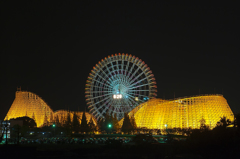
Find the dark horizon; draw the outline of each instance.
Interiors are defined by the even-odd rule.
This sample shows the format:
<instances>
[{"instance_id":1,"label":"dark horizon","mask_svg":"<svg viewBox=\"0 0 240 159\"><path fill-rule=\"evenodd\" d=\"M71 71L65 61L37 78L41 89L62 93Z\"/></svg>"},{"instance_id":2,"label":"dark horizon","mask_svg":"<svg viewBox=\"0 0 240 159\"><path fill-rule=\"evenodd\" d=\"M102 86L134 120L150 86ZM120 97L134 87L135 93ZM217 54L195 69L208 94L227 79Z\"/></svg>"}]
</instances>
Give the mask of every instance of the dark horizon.
<instances>
[{"instance_id":1,"label":"dark horizon","mask_svg":"<svg viewBox=\"0 0 240 159\"><path fill-rule=\"evenodd\" d=\"M1 78L0 97L1 105L0 120L5 117L14 99L18 87L37 94L54 110L65 109L84 111L86 106L84 89L88 75L94 66L102 59L112 54L119 53L128 53L140 58L149 66L156 79L157 87L157 98L173 99L175 93L175 98L187 96L194 96L200 94L223 94L234 114L240 112L240 107L238 103L238 90L240 89L239 64L238 54L240 41L239 36L238 9L234 6L203 6L199 4L185 5L166 5L159 2L120 3L88 2L84 3L60 2L54 4L41 2L31 2L24 4L20 2L12 4L8 2L1 2L1 18L3 26L1 33L2 46L1 51Z\"/></svg>"}]
</instances>

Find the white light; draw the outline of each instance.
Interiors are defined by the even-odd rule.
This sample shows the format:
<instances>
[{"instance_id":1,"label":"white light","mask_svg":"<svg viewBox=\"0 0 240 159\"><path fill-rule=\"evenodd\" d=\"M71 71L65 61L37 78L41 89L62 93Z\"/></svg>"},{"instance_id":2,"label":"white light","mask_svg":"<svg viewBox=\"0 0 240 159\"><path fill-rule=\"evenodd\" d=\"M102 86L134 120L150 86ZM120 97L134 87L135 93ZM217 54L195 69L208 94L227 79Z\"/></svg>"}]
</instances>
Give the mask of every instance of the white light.
<instances>
[{"instance_id":1,"label":"white light","mask_svg":"<svg viewBox=\"0 0 240 159\"><path fill-rule=\"evenodd\" d=\"M135 101L138 101L138 97L135 97Z\"/></svg>"},{"instance_id":2,"label":"white light","mask_svg":"<svg viewBox=\"0 0 240 159\"><path fill-rule=\"evenodd\" d=\"M113 98L116 99L121 99L122 97L122 95L120 94L116 94L118 95L113 95Z\"/></svg>"}]
</instances>

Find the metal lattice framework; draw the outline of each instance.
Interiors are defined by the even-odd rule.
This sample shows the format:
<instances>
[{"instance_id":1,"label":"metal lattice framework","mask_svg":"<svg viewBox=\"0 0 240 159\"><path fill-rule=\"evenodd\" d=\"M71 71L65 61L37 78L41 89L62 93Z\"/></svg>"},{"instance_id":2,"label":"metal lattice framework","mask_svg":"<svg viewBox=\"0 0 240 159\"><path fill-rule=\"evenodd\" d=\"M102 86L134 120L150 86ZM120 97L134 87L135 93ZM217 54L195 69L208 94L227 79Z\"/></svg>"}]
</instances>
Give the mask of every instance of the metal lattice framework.
<instances>
[{"instance_id":1,"label":"metal lattice framework","mask_svg":"<svg viewBox=\"0 0 240 159\"><path fill-rule=\"evenodd\" d=\"M137 127L142 128L140 127L145 127L149 129L165 129L167 124L167 128L188 128L190 127L194 129L196 128L200 128L200 122L203 118L205 120L205 124L209 126L211 129L215 127L220 118L224 116L232 121L234 120L234 116L232 111L229 106L225 98L221 95L206 95L202 96L190 97L184 98L180 98L175 100L171 100L153 99L140 105L134 109L129 113L129 117L134 116L136 123ZM123 119L119 121L119 125L122 125Z\"/></svg>"},{"instance_id":2,"label":"metal lattice framework","mask_svg":"<svg viewBox=\"0 0 240 159\"><path fill-rule=\"evenodd\" d=\"M45 114L49 118L52 112L53 113L52 109L48 105L45 101L35 94L30 92L22 91L17 91L16 94L15 98L4 120L8 120L14 118L20 117L27 116L34 119L38 127L42 126L44 123Z\"/></svg>"},{"instance_id":3,"label":"metal lattice framework","mask_svg":"<svg viewBox=\"0 0 240 159\"><path fill-rule=\"evenodd\" d=\"M4 120L9 120L11 119L20 117L27 116L35 120L37 127L41 127L47 124L46 123L50 124L54 122L55 122L56 117L58 116L60 123L63 124L68 112L68 111L64 110L60 110L53 112L53 111L47 103L41 98L37 95L33 93L25 91L17 91L16 94L15 98ZM74 113L76 113L79 119L80 124L81 122L83 112L75 111L69 111L72 120L73 114ZM92 119L95 125L97 125L97 121L92 115L87 112L85 112L88 123L92 117ZM54 119L51 119L51 115L52 117Z\"/></svg>"},{"instance_id":4,"label":"metal lattice framework","mask_svg":"<svg viewBox=\"0 0 240 159\"><path fill-rule=\"evenodd\" d=\"M131 55L118 53L120 54L117 54L106 57L99 62L93 69L89 75L85 89L86 99L90 113L92 113L97 120L104 117L107 112L112 115L116 115L119 121L124 115L124 112L129 112L138 105L143 102L155 97L157 90L155 79L153 74L149 67L142 60L137 57Z\"/></svg>"}]
</instances>

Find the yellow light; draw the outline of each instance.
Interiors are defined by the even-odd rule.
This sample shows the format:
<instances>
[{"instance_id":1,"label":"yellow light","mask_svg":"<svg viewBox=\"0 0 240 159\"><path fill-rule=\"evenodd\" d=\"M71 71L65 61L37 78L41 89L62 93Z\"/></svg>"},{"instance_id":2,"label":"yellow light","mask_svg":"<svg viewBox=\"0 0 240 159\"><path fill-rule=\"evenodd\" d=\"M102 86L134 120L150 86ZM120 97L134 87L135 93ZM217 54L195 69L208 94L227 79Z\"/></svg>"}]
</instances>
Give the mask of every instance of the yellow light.
<instances>
[{"instance_id":1,"label":"yellow light","mask_svg":"<svg viewBox=\"0 0 240 159\"><path fill-rule=\"evenodd\" d=\"M138 128L145 127L149 129L166 129L166 126L168 129L175 128L190 128L194 129L196 128L200 128L200 120L205 118L205 124L209 126L211 130L215 127L220 118L224 116L232 121L234 120L233 112L231 110L225 98L221 95L207 95L203 96L198 96L194 97L182 98L175 100L165 100L154 98L156 99L151 99L147 102L141 104L128 113L130 117L134 116L136 124ZM119 121L119 125L122 127L123 119Z\"/></svg>"},{"instance_id":2,"label":"yellow light","mask_svg":"<svg viewBox=\"0 0 240 159\"><path fill-rule=\"evenodd\" d=\"M63 124L65 119L66 119L68 112L65 110L60 110L53 112L53 110L46 103L46 102L34 93L23 91L17 91L16 94L15 98L4 120L8 120L14 118L20 117L27 116L34 119L37 125L37 127L41 127L45 124L47 124L43 122L47 121L49 125L53 125L51 124L55 122L56 117L58 116L60 124ZM92 118L95 125L97 125L97 121L92 115L87 112L86 113L85 112L86 116L88 122L89 122L91 118ZM79 121L81 124L81 120L83 112L80 112L76 111L75 113L79 116ZM72 121L74 112L70 110L70 115ZM51 115L52 113L52 117L51 119Z\"/></svg>"}]
</instances>

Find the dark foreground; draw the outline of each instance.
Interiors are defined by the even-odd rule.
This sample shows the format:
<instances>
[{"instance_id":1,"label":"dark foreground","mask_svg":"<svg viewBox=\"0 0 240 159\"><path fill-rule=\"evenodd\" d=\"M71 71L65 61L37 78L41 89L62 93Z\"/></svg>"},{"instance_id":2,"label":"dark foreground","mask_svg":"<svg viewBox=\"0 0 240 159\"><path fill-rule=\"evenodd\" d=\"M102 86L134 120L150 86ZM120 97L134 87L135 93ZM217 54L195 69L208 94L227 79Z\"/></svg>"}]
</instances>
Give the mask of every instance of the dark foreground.
<instances>
[{"instance_id":1,"label":"dark foreground","mask_svg":"<svg viewBox=\"0 0 240 159\"><path fill-rule=\"evenodd\" d=\"M220 159L231 158L240 158L240 146L239 142L237 143L226 144L216 145L199 145L189 144L186 142L177 142L175 143L167 143L163 144L159 143L143 144L127 144L111 143L99 145L85 144L38 144L16 145L0 145L0 153L1 158L40 158L50 159L55 158L75 158L88 159L102 158L106 159L110 158L119 159L123 158L125 159L136 158L141 159L156 158L160 159L179 158L191 158L196 159L201 158L210 158L208 159L216 158Z\"/></svg>"}]
</instances>

